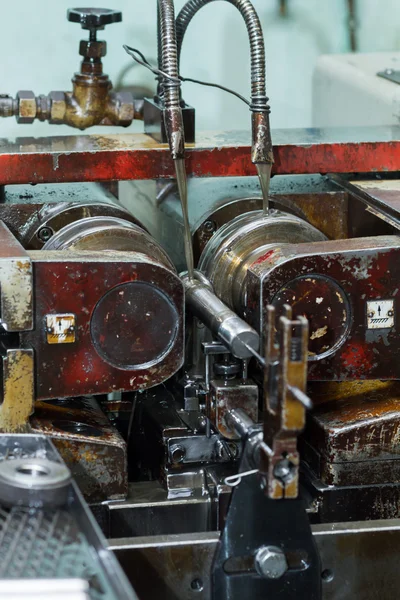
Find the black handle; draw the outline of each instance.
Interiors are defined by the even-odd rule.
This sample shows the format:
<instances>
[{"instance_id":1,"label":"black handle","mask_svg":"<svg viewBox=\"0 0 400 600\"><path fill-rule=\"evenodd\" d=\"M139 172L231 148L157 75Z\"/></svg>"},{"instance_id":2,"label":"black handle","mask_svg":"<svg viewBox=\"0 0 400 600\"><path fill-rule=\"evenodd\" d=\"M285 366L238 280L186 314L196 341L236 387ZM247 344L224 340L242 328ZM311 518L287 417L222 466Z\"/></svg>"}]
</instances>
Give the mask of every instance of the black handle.
<instances>
[{"instance_id":1,"label":"black handle","mask_svg":"<svg viewBox=\"0 0 400 600\"><path fill-rule=\"evenodd\" d=\"M116 10L100 8L76 8L67 10L67 19L71 22L80 23L83 29L92 30L102 30L106 25L122 21L122 12Z\"/></svg>"}]
</instances>

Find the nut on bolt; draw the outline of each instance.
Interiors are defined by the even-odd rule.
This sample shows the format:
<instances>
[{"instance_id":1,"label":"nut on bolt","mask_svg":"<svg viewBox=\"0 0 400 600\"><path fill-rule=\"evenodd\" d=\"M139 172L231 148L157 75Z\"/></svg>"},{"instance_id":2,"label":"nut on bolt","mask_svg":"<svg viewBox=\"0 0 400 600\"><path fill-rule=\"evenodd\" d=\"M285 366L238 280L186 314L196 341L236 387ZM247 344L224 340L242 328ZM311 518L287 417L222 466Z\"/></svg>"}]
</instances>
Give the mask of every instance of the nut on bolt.
<instances>
[{"instance_id":1,"label":"nut on bolt","mask_svg":"<svg viewBox=\"0 0 400 600\"><path fill-rule=\"evenodd\" d=\"M49 93L50 109L50 114L49 123L54 124L59 124L64 122L65 114L67 106L66 103L66 98L64 92L53 91Z\"/></svg>"},{"instance_id":2,"label":"nut on bolt","mask_svg":"<svg viewBox=\"0 0 400 600\"><path fill-rule=\"evenodd\" d=\"M106 42L102 41L81 40L79 50L79 54L84 57L96 59L100 59L106 56L107 51L107 47Z\"/></svg>"},{"instance_id":3,"label":"nut on bolt","mask_svg":"<svg viewBox=\"0 0 400 600\"><path fill-rule=\"evenodd\" d=\"M177 464L183 462L184 459L186 454L184 447L180 445L176 444L175 444L171 446L170 450L170 454L172 463Z\"/></svg>"},{"instance_id":4,"label":"nut on bolt","mask_svg":"<svg viewBox=\"0 0 400 600\"><path fill-rule=\"evenodd\" d=\"M17 122L21 124L29 124L33 123L36 117L37 111L36 99L35 94L31 91L19 91L16 96L18 108L16 118Z\"/></svg>"},{"instance_id":5,"label":"nut on bolt","mask_svg":"<svg viewBox=\"0 0 400 600\"><path fill-rule=\"evenodd\" d=\"M286 557L281 548L274 546L262 546L257 551L255 557L255 568L260 576L269 579L277 579L283 576L288 571L288 565Z\"/></svg>"}]
</instances>

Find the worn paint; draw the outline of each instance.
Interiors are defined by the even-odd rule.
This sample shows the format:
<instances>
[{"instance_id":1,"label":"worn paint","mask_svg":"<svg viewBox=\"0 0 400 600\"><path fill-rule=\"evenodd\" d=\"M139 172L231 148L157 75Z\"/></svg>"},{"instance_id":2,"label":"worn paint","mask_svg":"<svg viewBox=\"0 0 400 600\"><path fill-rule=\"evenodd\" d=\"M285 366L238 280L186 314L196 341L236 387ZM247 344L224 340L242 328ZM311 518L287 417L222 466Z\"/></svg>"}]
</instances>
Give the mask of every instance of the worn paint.
<instances>
[{"instance_id":1,"label":"worn paint","mask_svg":"<svg viewBox=\"0 0 400 600\"><path fill-rule=\"evenodd\" d=\"M158 143L145 134L121 134L117 136L72 136L45 138L33 142L29 138L2 144L0 155L0 184L148 179L175 178L174 166L167 145ZM295 130L291 132L274 132L274 174L341 173L393 171L400 171L400 139L387 139L387 132L374 127L361 139L358 130L330 134L329 130ZM187 149L186 167L188 175L200 177L231 176L249 176L257 174L251 159L251 145L248 133L233 132L228 134L199 134L195 145Z\"/></svg>"},{"instance_id":2,"label":"worn paint","mask_svg":"<svg viewBox=\"0 0 400 600\"><path fill-rule=\"evenodd\" d=\"M351 382L335 382L313 383L309 385L309 393L314 402L315 406L306 428L304 438L315 451L314 455L307 455L310 465L326 485L374 485L397 480L400 469L398 458L398 449L400 441L400 417L398 409L400 394L400 384L396 381L353 381Z\"/></svg>"},{"instance_id":3,"label":"worn paint","mask_svg":"<svg viewBox=\"0 0 400 600\"><path fill-rule=\"evenodd\" d=\"M395 316L399 314L400 306L398 283L400 276L400 245L398 236L378 236L371 238L362 238L314 243L311 252L309 244L288 244L263 263L256 262L249 267L246 281L247 291L247 302L246 319L254 328L265 327L267 305L281 297L282 302L292 303L295 295L294 314L304 314L311 322L310 334L328 325L331 339L329 344L327 335L311 340L310 344L319 342L321 346L318 361L310 351L309 371L308 375L311 380L336 380L398 378L398 357L399 339L396 319L393 327L378 335L371 336L367 328L367 302L376 299L393 299ZM320 284L310 294L310 284L318 278L326 281L325 293L319 293ZM293 281L299 293L291 293ZM317 304L316 299L322 297L324 302ZM305 281L304 290L298 284ZM296 304L298 298L302 301Z\"/></svg>"},{"instance_id":4,"label":"worn paint","mask_svg":"<svg viewBox=\"0 0 400 600\"><path fill-rule=\"evenodd\" d=\"M2 325L8 331L22 331L32 329L33 323L32 293L33 281L32 267L31 262L24 249L11 233L4 223L0 222L0 245L1 249L0 266L1 312Z\"/></svg>"},{"instance_id":5,"label":"worn paint","mask_svg":"<svg viewBox=\"0 0 400 600\"><path fill-rule=\"evenodd\" d=\"M31 420L32 428L35 433L40 433L49 436L67 464L87 501L95 503L107 500L123 499L126 495L128 490L126 444L116 429L112 426L94 398L69 398L61 401L45 402L36 402L35 413Z\"/></svg>"},{"instance_id":6,"label":"worn paint","mask_svg":"<svg viewBox=\"0 0 400 600\"><path fill-rule=\"evenodd\" d=\"M7 351L6 355L3 359L3 399L0 405L0 432L5 433L14 433L30 431L29 418L33 412L34 404L34 356L32 350L13 349Z\"/></svg>"},{"instance_id":7,"label":"worn paint","mask_svg":"<svg viewBox=\"0 0 400 600\"><path fill-rule=\"evenodd\" d=\"M172 376L181 366L183 361L184 303L182 283L175 273L141 254L118 252L83 253L66 251L42 252L32 251L31 255L35 268L35 330L21 334L22 344L34 348L36 359L36 393L38 399L145 389L161 383ZM123 365L121 369L97 351L91 327L92 318L100 301L113 288L137 280L148 283L161 291L175 307L177 323L176 333L167 351L154 365L132 366ZM50 315L68 314L75 315L75 342L67 344L47 344L46 317ZM129 339L125 339L125 351L129 352Z\"/></svg>"}]
</instances>

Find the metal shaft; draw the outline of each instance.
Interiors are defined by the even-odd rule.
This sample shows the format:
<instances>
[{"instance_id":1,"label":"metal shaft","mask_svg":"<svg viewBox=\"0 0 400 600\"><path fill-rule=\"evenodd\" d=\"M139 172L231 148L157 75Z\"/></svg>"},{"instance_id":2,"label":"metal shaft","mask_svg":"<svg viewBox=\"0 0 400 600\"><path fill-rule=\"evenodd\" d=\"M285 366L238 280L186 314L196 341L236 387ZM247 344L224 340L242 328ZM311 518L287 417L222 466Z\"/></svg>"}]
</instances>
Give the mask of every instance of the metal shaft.
<instances>
[{"instance_id":1,"label":"metal shaft","mask_svg":"<svg viewBox=\"0 0 400 600\"><path fill-rule=\"evenodd\" d=\"M244 410L239 408L240 409L233 409L228 411L225 418L229 427L230 427L243 439L245 439L251 430L254 428L255 424L251 418L247 414Z\"/></svg>"},{"instance_id":2,"label":"metal shaft","mask_svg":"<svg viewBox=\"0 0 400 600\"><path fill-rule=\"evenodd\" d=\"M186 302L193 314L207 326L214 335L223 341L234 356L241 359L249 358L256 353L260 345L259 335L255 330L230 309L214 294L212 290L203 283L196 280L185 277L183 279L186 295Z\"/></svg>"},{"instance_id":3,"label":"metal shaft","mask_svg":"<svg viewBox=\"0 0 400 600\"><path fill-rule=\"evenodd\" d=\"M191 281L194 277L194 263L192 238L189 220L188 205L188 201L187 178L184 159L177 159L174 161L175 165L178 189L180 199L183 218L184 230L184 244L185 256L188 274Z\"/></svg>"}]
</instances>

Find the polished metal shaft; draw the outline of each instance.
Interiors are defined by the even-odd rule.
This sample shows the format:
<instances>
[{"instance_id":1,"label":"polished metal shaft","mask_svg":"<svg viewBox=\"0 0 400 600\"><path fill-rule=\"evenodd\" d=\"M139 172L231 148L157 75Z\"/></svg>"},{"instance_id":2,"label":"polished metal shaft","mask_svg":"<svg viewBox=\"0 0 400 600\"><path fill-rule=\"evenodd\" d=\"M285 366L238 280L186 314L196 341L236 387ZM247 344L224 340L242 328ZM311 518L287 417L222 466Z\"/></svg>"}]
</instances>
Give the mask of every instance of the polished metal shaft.
<instances>
[{"instance_id":1,"label":"polished metal shaft","mask_svg":"<svg viewBox=\"0 0 400 600\"><path fill-rule=\"evenodd\" d=\"M186 275L183 279L186 295L186 302L192 313L209 328L213 335L223 341L231 353L236 357L242 359L250 358L259 348L260 342L258 333L220 300L207 285L197 280L191 280Z\"/></svg>"}]
</instances>

